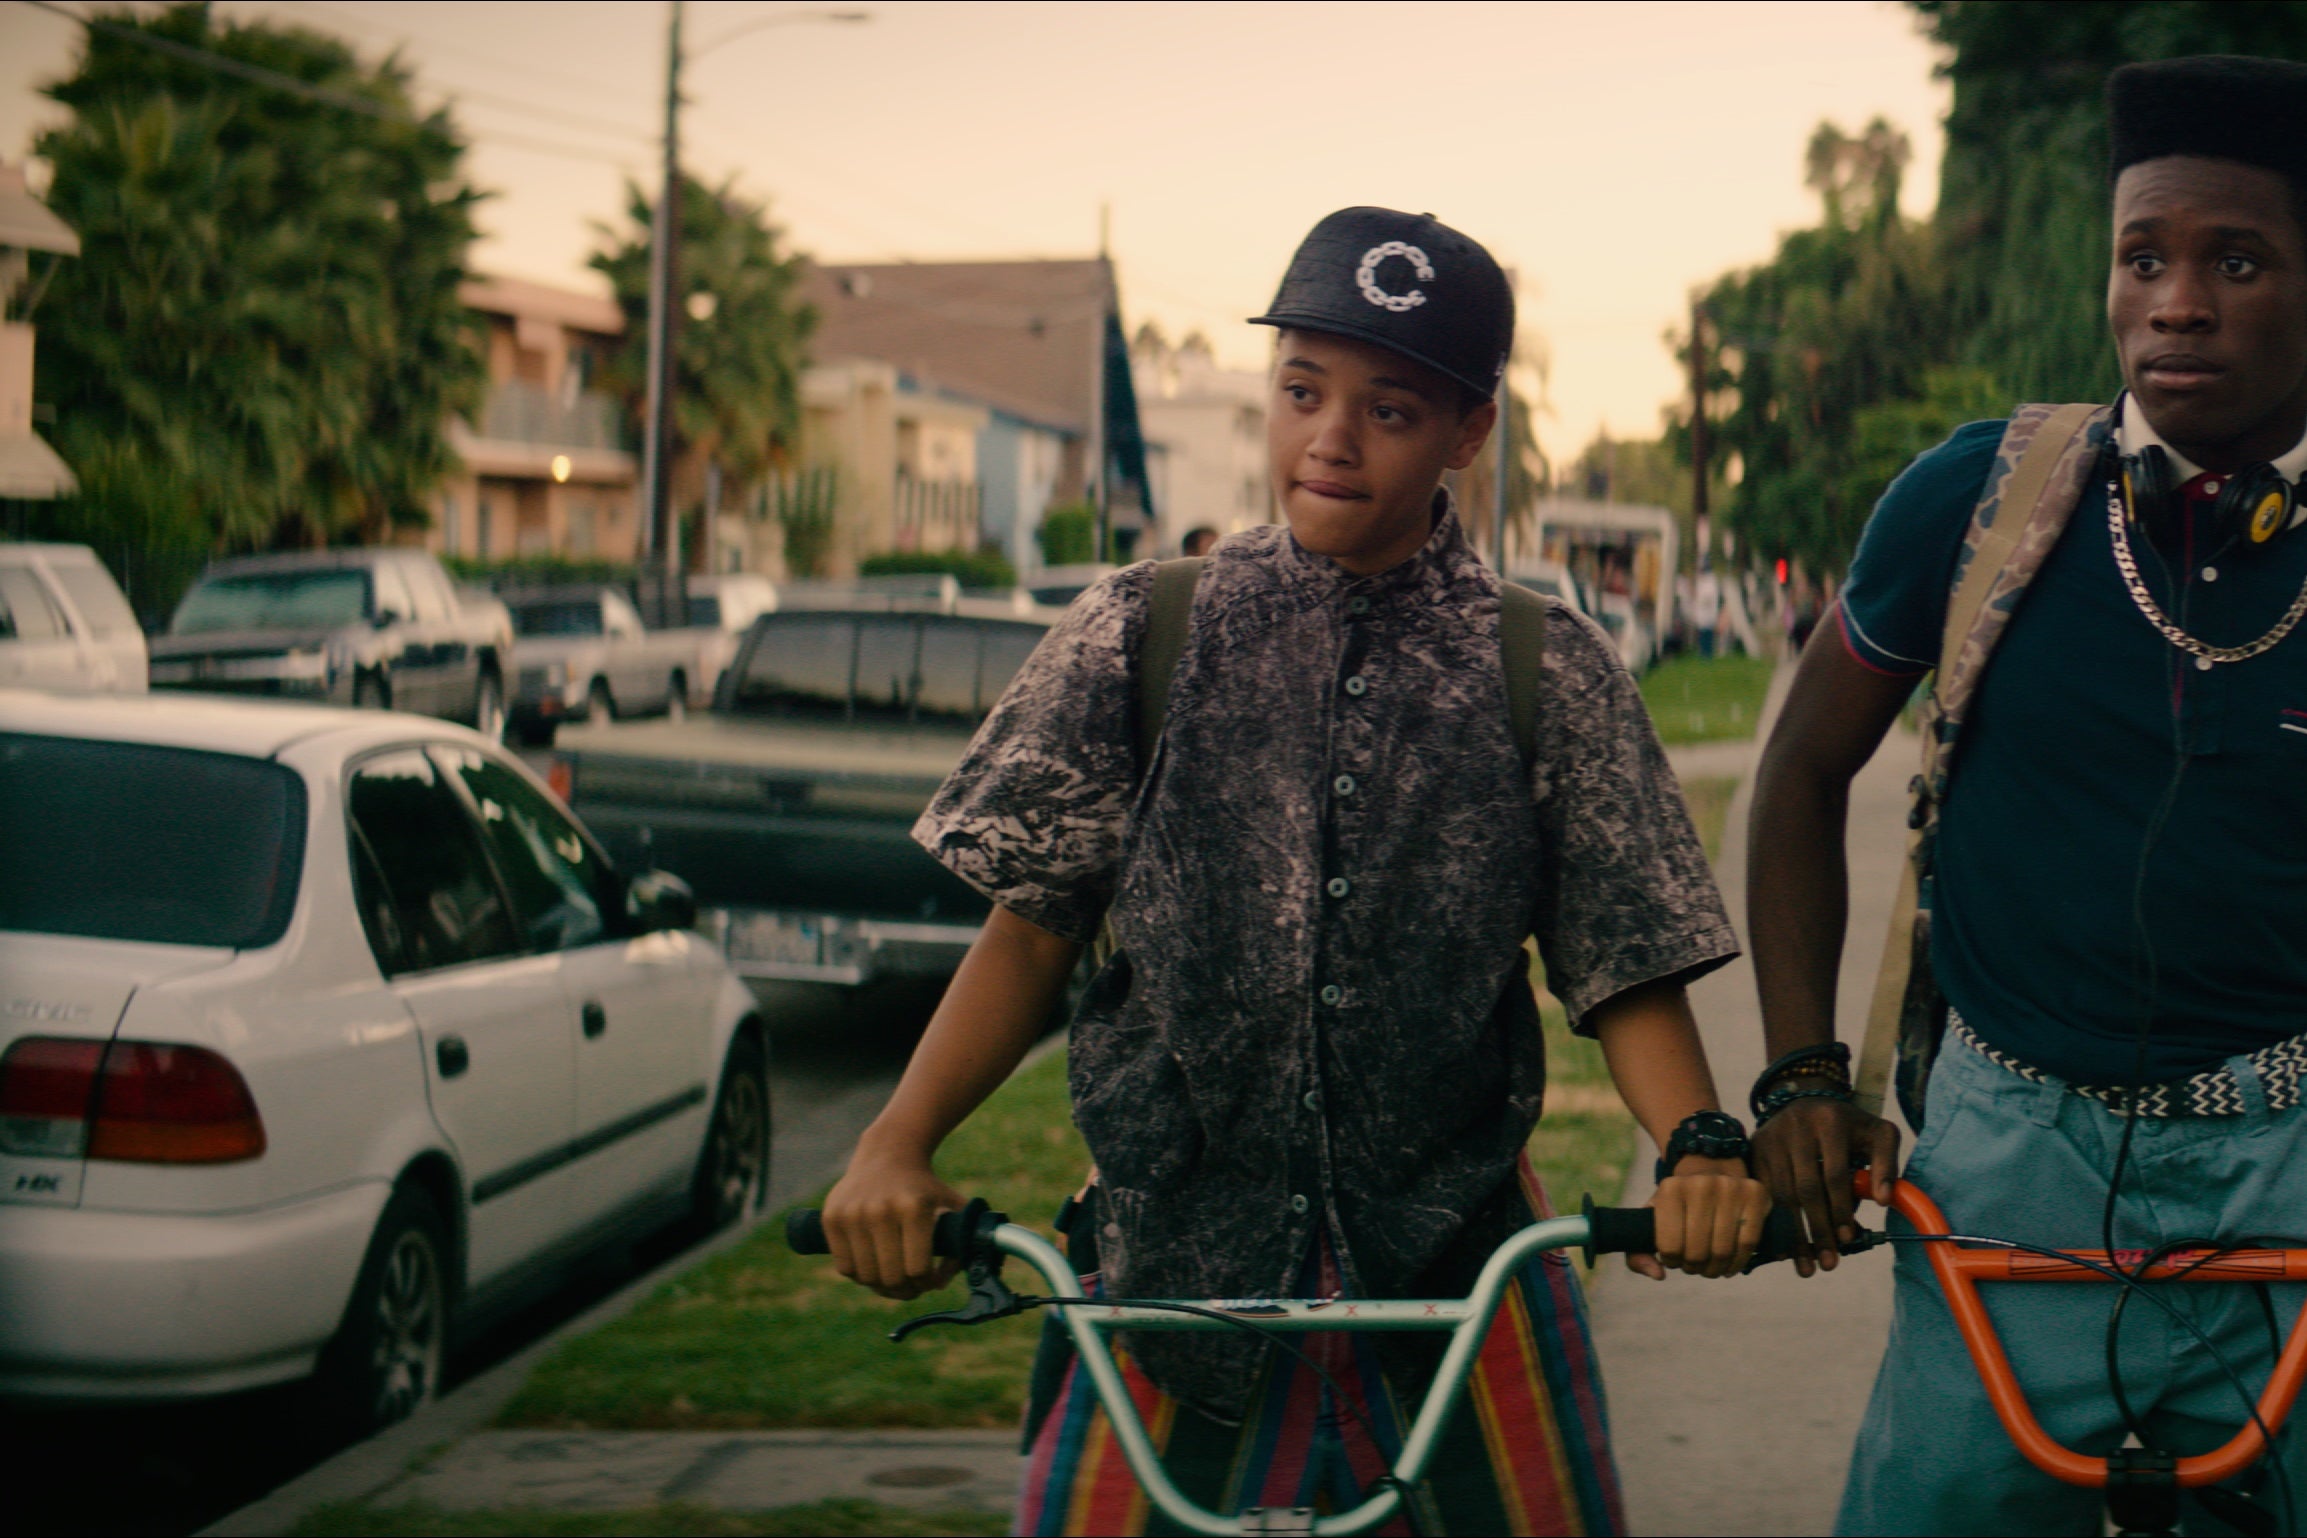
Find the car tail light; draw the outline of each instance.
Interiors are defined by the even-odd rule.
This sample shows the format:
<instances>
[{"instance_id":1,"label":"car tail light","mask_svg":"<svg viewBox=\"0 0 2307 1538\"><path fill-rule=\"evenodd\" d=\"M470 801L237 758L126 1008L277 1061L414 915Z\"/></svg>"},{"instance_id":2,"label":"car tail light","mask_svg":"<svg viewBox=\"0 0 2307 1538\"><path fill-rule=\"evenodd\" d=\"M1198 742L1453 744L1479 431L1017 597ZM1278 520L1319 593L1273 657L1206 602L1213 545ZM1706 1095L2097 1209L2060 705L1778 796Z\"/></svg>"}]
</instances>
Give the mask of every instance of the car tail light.
<instances>
[{"instance_id":1,"label":"car tail light","mask_svg":"<svg viewBox=\"0 0 2307 1538\"><path fill-rule=\"evenodd\" d=\"M0 1151L37 1157L78 1158L85 1154L87 1121L94 1097L96 1079L106 1042L26 1036L15 1041L0 1059Z\"/></svg>"},{"instance_id":2,"label":"car tail light","mask_svg":"<svg viewBox=\"0 0 2307 1538\"><path fill-rule=\"evenodd\" d=\"M573 794L575 771L573 762L566 755L556 755L548 761L545 777L547 786L565 807L569 805Z\"/></svg>"},{"instance_id":3,"label":"car tail light","mask_svg":"<svg viewBox=\"0 0 2307 1538\"><path fill-rule=\"evenodd\" d=\"M159 1163L222 1163L257 1157L267 1147L262 1123L243 1077L224 1057L202 1047L131 1041L106 1043L33 1037L18 1040L0 1060L0 1145L15 1153Z\"/></svg>"}]
</instances>

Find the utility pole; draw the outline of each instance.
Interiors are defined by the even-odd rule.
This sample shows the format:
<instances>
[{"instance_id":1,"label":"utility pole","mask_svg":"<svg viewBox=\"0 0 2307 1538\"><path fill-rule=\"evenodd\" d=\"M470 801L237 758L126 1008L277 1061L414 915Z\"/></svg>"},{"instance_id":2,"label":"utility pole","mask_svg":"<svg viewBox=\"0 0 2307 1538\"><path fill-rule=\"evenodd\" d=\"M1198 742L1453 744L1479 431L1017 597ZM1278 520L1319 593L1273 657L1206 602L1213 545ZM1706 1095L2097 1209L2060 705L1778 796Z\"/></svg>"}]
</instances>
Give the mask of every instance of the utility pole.
<instances>
[{"instance_id":1,"label":"utility pole","mask_svg":"<svg viewBox=\"0 0 2307 1538\"><path fill-rule=\"evenodd\" d=\"M1093 425L1090 442L1093 453L1090 482L1096 510L1096 543L1093 561L1110 562L1113 554L1107 408L1106 308L1118 306L1118 298L1111 293L1113 285L1110 260L1110 203L1101 203L1099 214L1099 259L1106 283L1100 292L1107 295L1093 324L1092 361Z\"/></svg>"},{"instance_id":2,"label":"utility pole","mask_svg":"<svg viewBox=\"0 0 2307 1538\"><path fill-rule=\"evenodd\" d=\"M1694 296L1691 308L1690 377L1692 413L1692 457L1694 480L1692 500L1695 548L1691 569L1696 572L1706 560L1710 546L1708 494L1710 448L1706 410L1706 383L1708 372L1705 333L1706 316L1699 301Z\"/></svg>"},{"instance_id":3,"label":"utility pole","mask_svg":"<svg viewBox=\"0 0 2307 1538\"><path fill-rule=\"evenodd\" d=\"M665 612L680 585L677 540L671 508L674 359L679 317L677 302L680 180L678 127L684 0L670 0L661 189L653 217L648 315L648 352L642 472L644 581L658 607L657 623L684 623L686 617Z\"/></svg>"}]
</instances>

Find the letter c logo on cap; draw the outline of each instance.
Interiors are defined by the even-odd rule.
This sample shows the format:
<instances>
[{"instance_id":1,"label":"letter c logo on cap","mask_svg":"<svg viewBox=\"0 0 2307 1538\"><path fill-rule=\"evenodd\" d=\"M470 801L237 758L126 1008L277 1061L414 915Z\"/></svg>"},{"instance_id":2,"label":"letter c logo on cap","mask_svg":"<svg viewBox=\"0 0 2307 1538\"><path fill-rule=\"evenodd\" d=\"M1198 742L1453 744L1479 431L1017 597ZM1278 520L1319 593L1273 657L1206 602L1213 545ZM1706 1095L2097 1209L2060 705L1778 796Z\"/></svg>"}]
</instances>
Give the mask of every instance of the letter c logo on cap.
<instances>
[{"instance_id":1,"label":"letter c logo on cap","mask_svg":"<svg viewBox=\"0 0 2307 1538\"><path fill-rule=\"evenodd\" d=\"M1389 241L1365 251L1356 273L1362 296L1371 304L1396 313L1405 312L1426 302L1426 295L1416 287L1402 294L1389 293L1377 282L1377 267L1389 257L1400 257L1411 263L1417 282L1433 282L1436 274L1425 253L1419 248L1400 241Z\"/></svg>"}]
</instances>

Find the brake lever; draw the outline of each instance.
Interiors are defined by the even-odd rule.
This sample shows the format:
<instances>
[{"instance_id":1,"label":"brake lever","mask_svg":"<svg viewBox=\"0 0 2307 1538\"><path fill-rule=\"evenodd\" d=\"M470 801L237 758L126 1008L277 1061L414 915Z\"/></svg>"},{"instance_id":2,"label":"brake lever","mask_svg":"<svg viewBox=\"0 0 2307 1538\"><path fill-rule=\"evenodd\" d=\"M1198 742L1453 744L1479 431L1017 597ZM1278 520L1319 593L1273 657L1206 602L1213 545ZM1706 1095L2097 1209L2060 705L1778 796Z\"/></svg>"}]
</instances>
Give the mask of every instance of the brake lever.
<instances>
[{"instance_id":1,"label":"brake lever","mask_svg":"<svg viewBox=\"0 0 2307 1538\"><path fill-rule=\"evenodd\" d=\"M900 1342L919 1329L938 1324L972 1325L1016 1315L1039 1303L1013 1293L1000 1278L1005 1257L992 1236L1008 1220L1005 1214L991 1211L982 1199L973 1199L959 1216L964 1242L969 1295L961 1308L930 1313L905 1319L888 1334L891 1342Z\"/></svg>"}]
</instances>

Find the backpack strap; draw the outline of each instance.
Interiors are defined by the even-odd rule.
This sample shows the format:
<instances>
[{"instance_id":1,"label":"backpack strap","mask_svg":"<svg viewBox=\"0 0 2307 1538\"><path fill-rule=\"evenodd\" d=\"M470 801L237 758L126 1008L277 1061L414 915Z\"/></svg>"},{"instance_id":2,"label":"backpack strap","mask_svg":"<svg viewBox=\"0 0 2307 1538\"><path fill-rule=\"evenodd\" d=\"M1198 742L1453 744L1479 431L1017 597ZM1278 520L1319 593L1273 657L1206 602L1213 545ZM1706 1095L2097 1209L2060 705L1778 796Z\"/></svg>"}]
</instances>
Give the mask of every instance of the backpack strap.
<instances>
[{"instance_id":1,"label":"backpack strap","mask_svg":"<svg viewBox=\"0 0 2307 1538\"><path fill-rule=\"evenodd\" d=\"M1935 996L1918 1001L1915 987L1928 973L1928 919L1920 896L1939 804L1944 795L1950 738L2016 599L2068 522L2085 485L2095 452L2088 440L2092 428L2107 417L2106 406L2077 403L2054 407L2026 406L2015 413L1994 472L1974 513L1960 574L1949 601L1922 734L1922 771L1914 780L1916 802L1854 1084L1856 1102L1869 1113L1881 1115L1894 1065L1905 1054L1916 1076L1926 1070L1937 1041L1902 1041L1913 1029L1929 1032L1939 1012ZM1902 1073L1901 1095L1918 1130L1922 1103L1920 1078ZM1920 1002L1933 1022L1909 1021Z\"/></svg>"},{"instance_id":2,"label":"backpack strap","mask_svg":"<svg viewBox=\"0 0 2307 1538\"><path fill-rule=\"evenodd\" d=\"M1502 577L1500 581L1500 647L1511 735L1526 768L1536 760L1537 696L1543 673L1548 602L1542 595Z\"/></svg>"},{"instance_id":3,"label":"backpack strap","mask_svg":"<svg viewBox=\"0 0 2307 1538\"><path fill-rule=\"evenodd\" d=\"M1140 645L1137 696L1141 771L1150 766L1152 754L1162 732L1175 672L1186 644L1194 595L1207 557L1185 557L1157 563L1153 577L1146 628Z\"/></svg>"}]
</instances>

